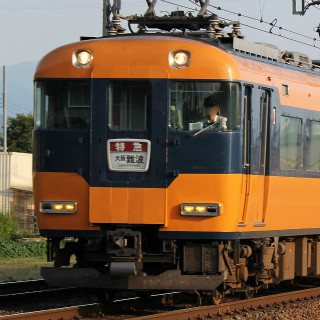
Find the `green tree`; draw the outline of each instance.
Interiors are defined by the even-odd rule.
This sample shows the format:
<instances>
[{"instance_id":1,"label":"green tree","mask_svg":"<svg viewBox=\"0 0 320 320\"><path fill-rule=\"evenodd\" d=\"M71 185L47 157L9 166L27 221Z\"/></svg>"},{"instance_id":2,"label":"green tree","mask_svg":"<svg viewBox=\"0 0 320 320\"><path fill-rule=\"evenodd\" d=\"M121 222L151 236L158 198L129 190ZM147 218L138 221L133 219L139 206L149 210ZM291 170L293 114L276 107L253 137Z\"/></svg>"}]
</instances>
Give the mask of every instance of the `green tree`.
<instances>
[{"instance_id":1,"label":"green tree","mask_svg":"<svg viewBox=\"0 0 320 320\"><path fill-rule=\"evenodd\" d=\"M18 228L17 224L10 216L6 215L4 215L1 211L0 213L0 238L8 238L12 237L15 233L17 233Z\"/></svg>"},{"instance_id":2,"label":"green tree","mask_svg":"<svg viewBox=\"0 0 320 320\"><path fill-rule=\"evenodd\" d=\"M30 114L24 115L26 114L17 114L15 118L11 117L8 118L7 135L7 148L9 152L17 152L32 153L32 136L33 120L33 116Z\"/></svg>"}]
</instances>

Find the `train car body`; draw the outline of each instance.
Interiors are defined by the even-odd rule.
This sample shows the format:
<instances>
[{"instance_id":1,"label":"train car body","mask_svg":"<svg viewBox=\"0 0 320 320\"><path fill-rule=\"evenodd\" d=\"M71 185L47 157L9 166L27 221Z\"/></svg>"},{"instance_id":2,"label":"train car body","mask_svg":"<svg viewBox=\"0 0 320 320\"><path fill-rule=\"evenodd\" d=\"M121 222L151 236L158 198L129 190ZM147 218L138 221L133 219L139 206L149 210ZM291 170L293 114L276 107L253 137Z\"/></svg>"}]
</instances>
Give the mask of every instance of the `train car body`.
<instances>
[{"instance_id":1,"label":"train car body","mask_svg":"<svg viewBox=\"0 0 320 320\"><path fill-rule=\"evenodd\" d=\"M210 41L183 36L147 35L125 35L83 41L58 48L43 58L35 73L34 179L35 201L40 233L48 238L48 258L55 261L55 267L42 269L43 276L52 285L73 285L98 288L144 290L196 290L214 296L228 290L247 292L252 288L312 274L320 274L320 205L318 193L320 185L320 74L316 71L238 52ZM210 99L220 106L220 120L209 128L203 126L206 104ZM88 59L79 64L83 51ZM72 255L76 255L76 264L69 263Z\"/></svg>"}]
</instances>

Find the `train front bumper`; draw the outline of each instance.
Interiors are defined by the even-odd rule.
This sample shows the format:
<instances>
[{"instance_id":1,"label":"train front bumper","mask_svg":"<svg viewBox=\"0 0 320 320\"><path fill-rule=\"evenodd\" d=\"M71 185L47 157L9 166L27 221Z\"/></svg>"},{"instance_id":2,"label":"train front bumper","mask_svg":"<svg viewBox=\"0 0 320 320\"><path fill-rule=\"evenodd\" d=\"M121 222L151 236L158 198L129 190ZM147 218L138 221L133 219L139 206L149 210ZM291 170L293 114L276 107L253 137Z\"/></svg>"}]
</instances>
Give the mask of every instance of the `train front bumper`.
<instances>
[{"instance_id":1,"label":"train front bumper","mask_svg":"<svg viewBox=\"0 0 320 320\"><path fill-rule=\"evenodd\" d=\"M122 276L114 277L109 274L103 274L92 268L69 268L47 267L42 267L41 274L50 287L69 287L92 288L118 289L131 290L180 290L184 291L195 290L213 290L219 286L225 279L225 273L208 275L182 275L179 270L172 270L166 271L159 275L155 276L146 276L142 275L130 276Z\"/></svg>"}]
</instances>

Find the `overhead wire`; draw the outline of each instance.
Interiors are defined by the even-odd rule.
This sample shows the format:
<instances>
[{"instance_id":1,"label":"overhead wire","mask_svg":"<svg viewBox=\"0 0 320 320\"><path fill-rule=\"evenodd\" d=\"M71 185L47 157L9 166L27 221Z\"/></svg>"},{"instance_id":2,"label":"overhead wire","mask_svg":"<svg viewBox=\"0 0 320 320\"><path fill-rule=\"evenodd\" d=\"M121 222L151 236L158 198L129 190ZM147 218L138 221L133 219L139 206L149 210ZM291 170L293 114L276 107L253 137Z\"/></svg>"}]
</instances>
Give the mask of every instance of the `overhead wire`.
<instances>
[{"instance_id":1,"label":"overhead wire","mask_svg":"<svg viewBox=\"0 0 320 320\"><path fill-rule=\"evenodd\" d=\"M235 15L256 21L261 23L263 24L274 26L272 27L279 29L281 32L282 30L284 31L295 34L296 35L311 39L313 40L314 38L300 33L295 31L290 30L280 26L274 25L271 23L273 22L268 22L264 20L261 17L260 19L252 17L239 13L238 13L218 7L213 5L208 5L218 10L224 11ZM273 21L277 20L278 19L274 19ZM190 2L194 0L189 0Z\"/></svg>"},{"instance_id":2,"label":"overhead wire","mask_svg":"<svg viewBox=\"0 0 320 320\"><path fill-rule=\"evenodd\" d=\"M262 20L264 10L265 0L259 0L260 10L260 16L262 17L260 17ZM263 1L262 5L261 6L261 1Z\"/></svg>"},{"instance_id":3,"label":"overhead wire","mask_svg":"<svg viewBox=\"0 0 320 320\"><path fill-rule=\"evenodd\" d=\"M241 25L258 31L270 34L276 36L298 43L311 47L318 49L320 48L317 44L320 40L318 40L314 37L311 37L289 29L276 25L277 18L270 22L263 20L262 15L260 19L253 17L240 13L235 12L230 10L224 9L222 7L209 4L208 7L214 8L214 9L238 16L239 18L241 17L258 22L262 24L266 25L270 28L268 31L251 25L247 24L241 22ZM302 37L313 41L313 45L304 41L298 40L294 38L281 34L281 32L287 32L296 36ZM190 10L196 10L184 5L178 4L168 0L160 0L163 2ZM194 0L187 0L191 3L197 6L201 6L198 2ZM228 18L219 16L223 19L230 22L232 20ZM276 29L280 32L278 34L273 32L272 29ZM213 13L213 12L207 9L208 13Z\"/></svg>"},{"instance_id":4,"label":"overhead wire","mask_svg":"<svg viewBox=\"0 0 320 320\"><path fill-rule=\"evenodd\" d=\"M1 9L33 9L31 10L38 9L75 9L82 8L80 9L93 8L101 8L101 0L95 0L96 4L92 3L90 4L89 5L87 1L82 0L75 1L69 0L68 2L64 1L59 4L59 1L54 2L50 1L46 1L42 0L40 4L38 1L21 1L17 1L11 0L9 4L1 4Z\"/></svg>"},{"instance_id":5,"label":"overhead wire","mask_svg":"<svg viewBox=\"0 0 320 320\"><path fill-rule=\"evenodd\" d=\"M16 115L14 114L20 113L24 114L32 112L32 106L30 111L30 108L24 107L13 102L9 100L7 102L7 110L9 117L11 113L11 115ZM0 109L1 111L3 104L3 100L1 96L0 98L0 103L1 107Z\"/></svg>"},{"instance_id":6,"label":"overhead wire","mask_svg":"<svg viewBox=\"0 0 320 320\"><path fill-rule=\"evenodd\" d=\"M318 6L314 6L312 7L320 11L320 8ZM305 1L305 4L309 5L307 4L311 4L314 2L311 2Z\"/></svg>"},{"instance_id":7,"label":"overhead wire","mask_svg":"<svg viewBox=\"0 0 320 320\"><path fill-rule=\"evenodd\" d=\"M37 9L42 10L56 10L74 9L72 10L81 9L101 9L101 0L92 1L96 3L88 3L87 0L77 1L73 1L69 0L68 2L62 1L58 2L46 1L42 1L41 3L32 1L15 1L11 0L9 4L1 4L1 9L29 9L33 10ZM146 6L142 5L141 1L130 1L130 4L124 3L120 6L125 7L130 7L134 6L135 8L138 6Z\"/></svg>"}]
</instances>

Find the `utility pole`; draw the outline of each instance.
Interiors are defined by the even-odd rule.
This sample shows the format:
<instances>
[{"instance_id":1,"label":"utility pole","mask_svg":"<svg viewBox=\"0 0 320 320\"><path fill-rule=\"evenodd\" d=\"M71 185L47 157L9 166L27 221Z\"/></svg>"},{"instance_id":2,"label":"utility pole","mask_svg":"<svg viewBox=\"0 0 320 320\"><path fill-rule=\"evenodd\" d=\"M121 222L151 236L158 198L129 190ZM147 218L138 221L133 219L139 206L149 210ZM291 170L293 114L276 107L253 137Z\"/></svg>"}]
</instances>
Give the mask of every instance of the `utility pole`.
<instances>
[{"instance_id":1,"label":"utility pole","mask_svg":"<svg viewBox=\"0 0 320 320\"><path fill-rule=\"evenodd\" d=\"M3 66L3 152L7 152L7 91L6 74L6 66Z\"/></svg>"}]
</instances>

